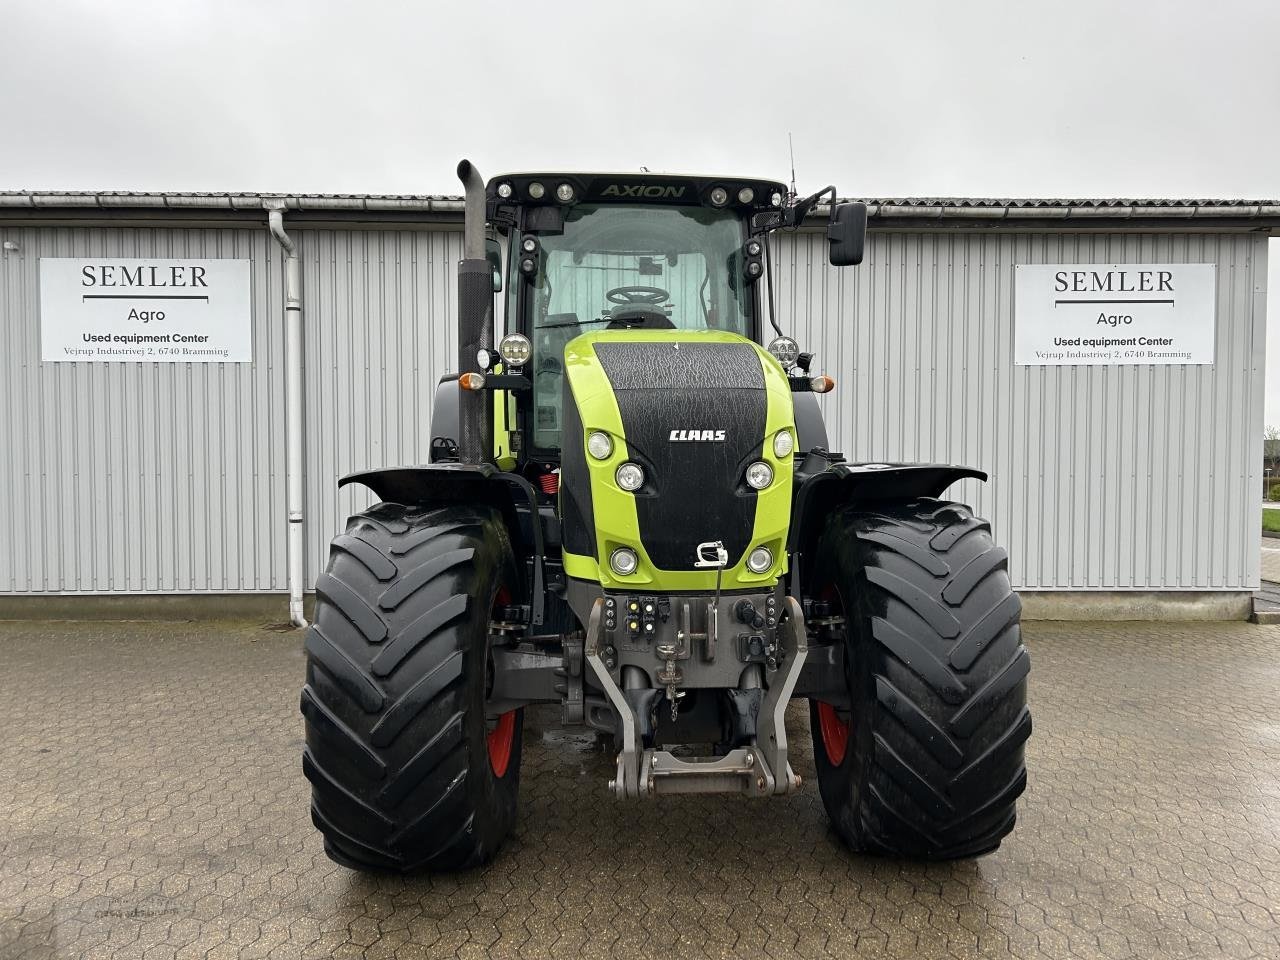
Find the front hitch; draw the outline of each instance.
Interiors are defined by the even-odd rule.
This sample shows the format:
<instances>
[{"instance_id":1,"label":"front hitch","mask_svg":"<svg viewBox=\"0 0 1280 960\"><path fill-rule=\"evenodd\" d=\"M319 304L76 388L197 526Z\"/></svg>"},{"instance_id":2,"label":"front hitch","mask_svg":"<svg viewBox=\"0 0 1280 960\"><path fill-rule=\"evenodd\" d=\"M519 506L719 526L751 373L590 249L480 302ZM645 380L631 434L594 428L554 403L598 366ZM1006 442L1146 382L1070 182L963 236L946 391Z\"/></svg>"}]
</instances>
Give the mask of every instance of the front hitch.
<instances>
[{"instance_id":1,"label":"front hitch","mask_svg":"<svg viewBox=\"0 0 1280 960\"><path fill-rule=\"evenodd\" d=\"M609 781L609 788L619 800L679 793L740 793L757 797L793 792L802 782L789 763L784 715L809 651L802 608L795 598L787 596L779 638L779 663L761 705L756 744L733 749L721 757L702 759L680 759L666 750L639 748L636 715L604 663L601 654L604 598L595 600L588 621L584 657L620 719L622 749L618 755L615 777Z\"/></svg>"}]
</instances>

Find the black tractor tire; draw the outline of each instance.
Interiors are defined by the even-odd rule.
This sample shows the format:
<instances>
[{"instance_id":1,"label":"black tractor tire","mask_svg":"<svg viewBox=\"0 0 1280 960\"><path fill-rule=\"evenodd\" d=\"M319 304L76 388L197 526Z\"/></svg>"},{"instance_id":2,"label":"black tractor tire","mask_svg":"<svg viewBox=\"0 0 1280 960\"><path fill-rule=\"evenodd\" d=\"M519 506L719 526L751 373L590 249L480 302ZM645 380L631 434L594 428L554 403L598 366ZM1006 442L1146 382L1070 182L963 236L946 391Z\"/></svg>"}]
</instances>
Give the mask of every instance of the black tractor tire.
<instances>
[{"instance_id":1,"label":"black tractor tire","mask_svg":"<svg viewBox=\"0 0 1280 960\"><path fill-rule=\"evenodd\" d=\"M485 507L455 506L423 507L381 503L349 519L345 534L333 540L328 568L317 580L315 617L305 636L306 683L300 698L307 736L302 769L312 785L312 820L324 836L326 854L346 867L373 872L456 871L486 862L494 857L516 820L523 712L514 711L487 725L485 703L489 671L489 627L495 603L506 603L519 587L511 548L501 516Z\"/></svg>"},{"instance_id":2,"label":"black tractor tire","mask_svg":"<svg viewBox=\"0 0 1280 960\"><path fill-rule=\"evenodd\" d=\"M812 598L829 601L845 619L845 677L850 695L848 710L811 699L811 721L820 794L837 833L855 851L930 860L972 857L994 850L1015 825L1015 801L1026 787L1024 747L1032 728L1026 698L1030 659L1020 637L1020 601L1010 587L1006 552L993 544L989 525L964 505L929 499L866 505L835 512L824 530L809 580Z\"/></svg>"}]
</instances>

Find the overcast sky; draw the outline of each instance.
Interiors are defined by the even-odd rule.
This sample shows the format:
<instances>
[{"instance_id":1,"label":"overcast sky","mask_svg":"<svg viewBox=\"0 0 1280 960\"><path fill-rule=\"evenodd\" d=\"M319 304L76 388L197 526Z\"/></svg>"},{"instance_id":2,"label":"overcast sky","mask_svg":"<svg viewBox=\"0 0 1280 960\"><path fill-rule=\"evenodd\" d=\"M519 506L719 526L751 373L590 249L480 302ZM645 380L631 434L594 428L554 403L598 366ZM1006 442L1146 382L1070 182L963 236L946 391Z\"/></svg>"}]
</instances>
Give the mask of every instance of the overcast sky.
<instances>
[{"instance_id":1,"label":"overcast sky","mask_svg":"<svg viewBox=\"0 0 1280 960\"><path fill-rule=\"evenodd\" d=\"M288 192L458 192L452 167L465 154L486 174L523 168L670 169L788 175L787 132L793 133L800 187L834 182L847 195L1280 198L1280 4L1271 0L1152 0L1148 2L741 2L424 2L3 0L0 11L0 189L258 190ZM1280 424L1279 376L1268 393L1268 422ZM1272 242L1271 289L1280 291L1280 242ZM1280 333L1270 338L1271 368L1280 371Z\"/></svg>"}]
</instances>

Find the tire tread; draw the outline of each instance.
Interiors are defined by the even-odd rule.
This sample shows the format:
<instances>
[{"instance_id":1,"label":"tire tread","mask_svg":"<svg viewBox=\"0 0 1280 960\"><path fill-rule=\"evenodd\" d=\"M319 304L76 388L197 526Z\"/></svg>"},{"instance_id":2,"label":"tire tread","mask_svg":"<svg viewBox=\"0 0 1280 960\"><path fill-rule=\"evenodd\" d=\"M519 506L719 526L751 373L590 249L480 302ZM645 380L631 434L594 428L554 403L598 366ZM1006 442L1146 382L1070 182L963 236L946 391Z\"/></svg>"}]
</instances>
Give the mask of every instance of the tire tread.
<instances>
[{"instance_id":1,"label":"tire tread","mask_svg":"<svg viewBox=\"0 0 1280 960\"><path fill-rule=\"evenodd\" d=\"M325 851L336 861L358 869L401 872L462 869L490 860L513 821L519 762L519 724L508 779L492 782L484 735L476 675L475 630L484 631L489 611L479 600L481 583L493 583L494 571L513 563L504 525L497 513L468 506L409 507L384 502L350 518L346 532L333 540L329 565L317 581L317 610L304 642L308 677L299 702L308 732L302 770L312 785L312 820L325 837ZM483 776L477 775L472 763L483 764Z\"/></svg>"},{"instance_id":2,"label":"tire tread","mask_svg":"<svg viewBox=\"0 0 1280 960\"><path fill-rule=\"evenodd\" d=\"M840 768L830 764L819 746L819 784L835 827L854 849L933 859L973 856L994 849L1016 821L1015 804L1027 784L1023 750L1032 728L1025 695L1031 660L1019 636L1020 601L1009 585L1007 551L991 542L990 525L962 505L933 499L876 505L874 511L849 507L833 516L820 549L845 601L851 677L854 705L853 718L871 723L869 745ZM814 707L814 740L821 738Z\"/></svg>"}]
</instances>

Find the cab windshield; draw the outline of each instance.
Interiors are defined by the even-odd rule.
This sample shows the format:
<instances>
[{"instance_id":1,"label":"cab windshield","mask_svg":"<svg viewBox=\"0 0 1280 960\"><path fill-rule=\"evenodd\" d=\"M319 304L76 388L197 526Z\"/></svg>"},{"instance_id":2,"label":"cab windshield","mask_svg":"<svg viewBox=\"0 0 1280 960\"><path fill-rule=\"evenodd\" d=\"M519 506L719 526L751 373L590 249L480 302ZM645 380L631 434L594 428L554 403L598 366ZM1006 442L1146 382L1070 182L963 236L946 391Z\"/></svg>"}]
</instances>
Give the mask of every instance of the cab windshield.
<instances>
[{"instance_id":1,"label":"cab windshield","mask_svg":"<svg viewBox=\"0 0 1280 960\"><path fill-rule=\"evenodd\" d=\"M729 210L701 207L658 207L650 205L581 204L568 211L562 235L540 235L541 263L534 284L528 289L526 329L533 343L533 409L534 446L543 450L559 448L562 423L563 358L565 345L580 333L610 329L719 329L750 336L751 301L742 270L743 231L740 219Z\"/></svg>"}]
</instances>

